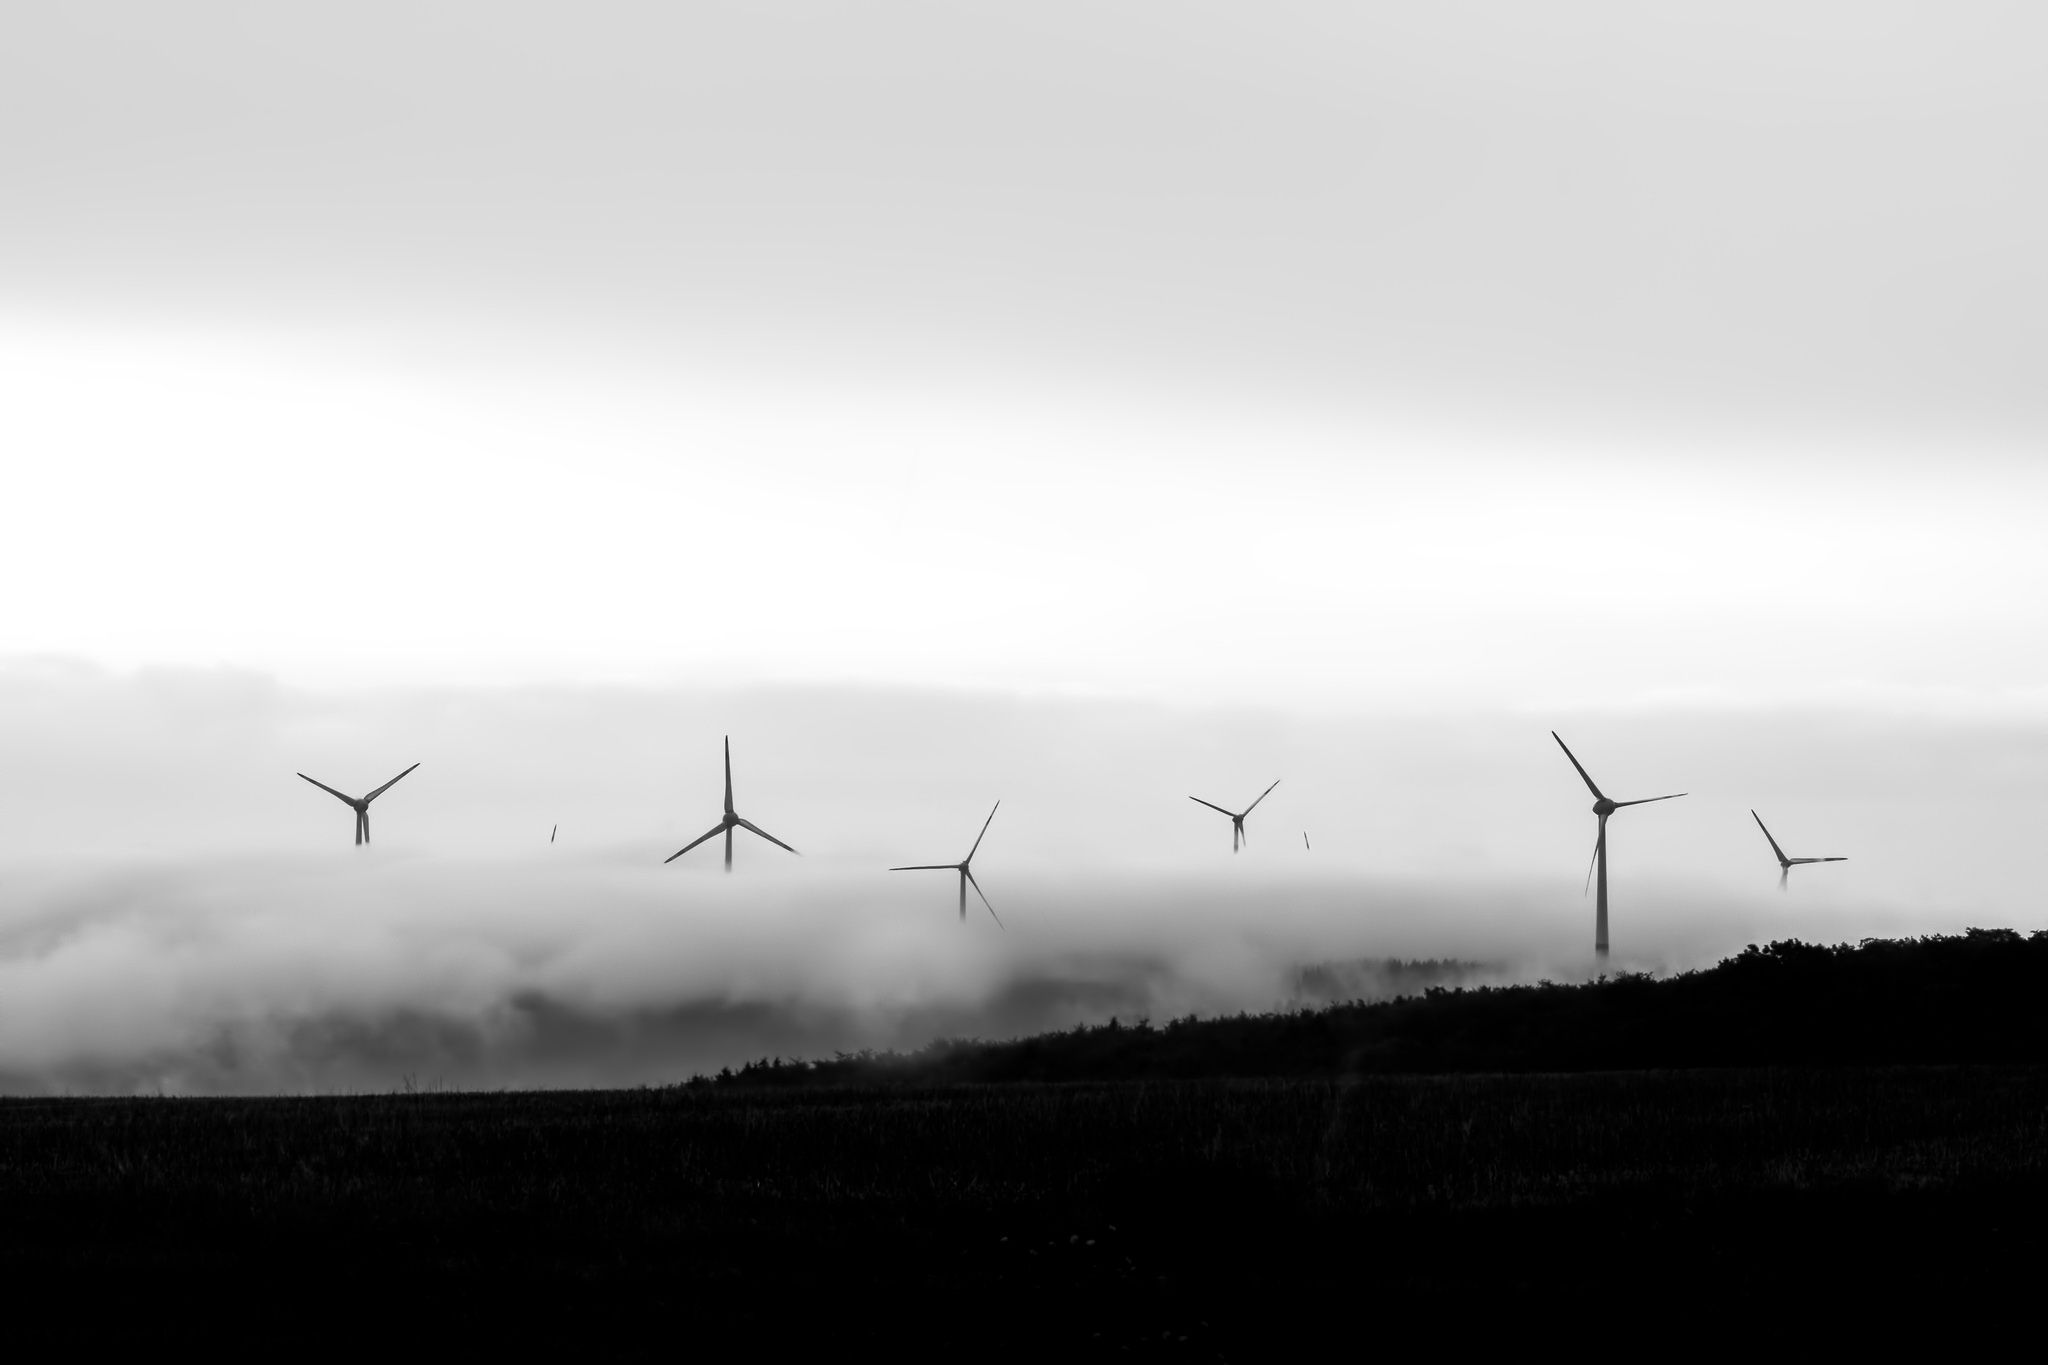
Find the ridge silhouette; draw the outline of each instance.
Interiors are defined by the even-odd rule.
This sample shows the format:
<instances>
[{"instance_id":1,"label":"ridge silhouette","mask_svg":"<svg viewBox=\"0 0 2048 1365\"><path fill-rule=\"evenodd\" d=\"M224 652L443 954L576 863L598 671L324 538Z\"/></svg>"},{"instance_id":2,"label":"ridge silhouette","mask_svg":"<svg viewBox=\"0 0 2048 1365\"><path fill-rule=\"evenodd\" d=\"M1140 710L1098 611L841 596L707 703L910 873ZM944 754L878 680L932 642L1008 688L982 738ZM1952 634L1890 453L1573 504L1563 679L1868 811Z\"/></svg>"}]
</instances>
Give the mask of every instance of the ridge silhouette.
<instances>
[{"instance_id":1,"label":"ridge silhouette","mask_svg":"<svg viewBox=\"0 0 2048 1365\"><path fill-rule=\"evenodd\" d=\"M1254 1014L1076 1027L1012 1040L942 1039L909 1053L864 1051L816 1061L762 1061L699 1083L801 1086L1207 1079L1405 1073L1632 1071L1693 1067L1882 1066L1982 1063L2048 1064L2048 931L1970 928L1963 934L1821 946L1790 940L1750 946L1714 967L1662 979L1628 972L1584 983L1428 988L1393 1000Z\"/></svg>"}]
</instances>

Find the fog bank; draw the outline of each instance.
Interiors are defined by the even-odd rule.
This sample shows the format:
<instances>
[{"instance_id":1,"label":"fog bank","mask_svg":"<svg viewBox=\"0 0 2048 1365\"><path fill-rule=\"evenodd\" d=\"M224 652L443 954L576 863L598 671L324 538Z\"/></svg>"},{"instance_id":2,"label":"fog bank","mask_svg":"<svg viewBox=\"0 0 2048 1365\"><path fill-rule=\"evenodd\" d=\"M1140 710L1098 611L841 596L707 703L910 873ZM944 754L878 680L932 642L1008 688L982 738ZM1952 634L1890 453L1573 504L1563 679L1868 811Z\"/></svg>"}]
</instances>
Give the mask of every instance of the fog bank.
<instances>
[{"instance_id":1,"label":"fog bank","mask_svg":"<svg viewBox=\"0 0 2048 1365\"><path fill-rule=\"evenodd\" d=\"M1611 794L1689 796L1617 816L1612 831L1614 967L1679 971L1776 937L1834 940L2036 922L2048 730L2024 708L1970 716L1844 704L1775 711L1683 704L1556 716L1491 712L1290 715L1088 698L852 688L289 689L257 673L198 670L123 674L45 660L0 668L0 1068L8 1091L278 1091L659 1082L755 1057L918 1045L942 1035L1004 1036L1110 1018L1269 1008L1289 1001L1303 965L1396 957L1478 961L1499 979L1574 978L1592 971L1588 796L1547 732L1555 724ZM730 733L739 812L803 851L797 858L741 832L729 878L714 841L665 866L661 862L719 818L721 736ZM883 869L959 859L1000 798L975 870L1007 929L974 902L960 924L950 874ZM422 766L372 806L373 845L351 846L352 812L294 774L364 792L415 761ZM1851 861L1795 871L1784 894L1751 806L1795 856L1841 854ZM1233 855L1228 821L1188 796L1240 806L1279 778Z\"/></svg>"},{"instance_id":2,"label":"fog bank","mask_svg":"<svg viewBox=\"0 0 2048 1365\"><path fill-rule=\"evenodd\" d=\"M349 851L327 855L133 864L82 874L18 865L4 869L8 909L0 934L0 1086L11 1092L301 1092L422 1086L503 1087L660 1083L755 1057L918 1045L941 1036L1000 1037L1087 1022L1287 1006L1302 964L1392 956L1456 956L1490 964L1479 980L1568 979L1591 971L1584 906L1565 916L1529 886L1322 879L1302 872L1159 878L1092 868L1068 877L992 872L985 878L1009 927L1000 931L981 908L961 924L947 875L899 876L838 866L749 868L744 876L569 856L491 862ZM1708 962L1749 933L1785 929L1645 879L1618 939L1661 944L1658 953L1618 953L1616 965L1665 970Z\"/></svg>"}]
</instances>

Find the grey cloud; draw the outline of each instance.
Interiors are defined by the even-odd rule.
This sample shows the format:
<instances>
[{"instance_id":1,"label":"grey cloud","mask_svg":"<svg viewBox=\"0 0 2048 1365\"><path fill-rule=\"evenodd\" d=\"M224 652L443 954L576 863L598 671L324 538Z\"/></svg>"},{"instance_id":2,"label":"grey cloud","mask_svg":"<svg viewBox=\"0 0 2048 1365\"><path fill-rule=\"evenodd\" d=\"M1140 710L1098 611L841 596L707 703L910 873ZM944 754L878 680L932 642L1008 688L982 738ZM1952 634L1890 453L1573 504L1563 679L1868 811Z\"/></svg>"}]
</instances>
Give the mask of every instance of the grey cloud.
<instances>
[{"instance_id":1,"label":"grey cloud","mask_svg":"<svg viewBox=\"0 0 2048 1365\"><path fill-rule=\"evenodd\" d=\"M386 1089L406 1082L468 1088L658 1083L762 1055L821 1055L863 1047L914 1047L941 1036L1001 1037L1107 1019L1274 1008L1302 999L1300 967L1323 962L1346 992L1372 997L1386 985L1361 959L1394 954L1485 955L1475 981L1580 976L1591 964L1551 958L1544 917L1525 887L1421 887L1363 879L1311 883L1264 877L1227 888L1208 878L1099 875L1083 879L1010 878L1011 931L954 922L949 903L842 870L676 880L655 869L418 858L349 868L310 858L163 863L114 877L88 872L14 886L0 940L0 1087L19 1092L164 1090L177 1093ZM1637 965L1692 965L1730 928L1725 906L1661 889L1662 943L1680 955Z\"/></svg>"},{"instance_id":2,"label":"grey cloud","mask_svg":"<svg viewBox=\"0 0 2048 1365\"><path fill-rule=\"evenodd\" d=\"M1485 421L1489 413L1681 414L1685 423L2037 434L2044 197L2038 178L2043 18L2022 6L1802 4L1278 5L797 6L457 4L278 10L229 5L52 7L9 19L0 167L12 190L0 287L21 302L255 316L416 319L421 309L544 333L577 327L784 366L808 354L844 368L888 352L925 370L965 355L1135 381L1248 383Z\"/></svg>"}]
</instances>

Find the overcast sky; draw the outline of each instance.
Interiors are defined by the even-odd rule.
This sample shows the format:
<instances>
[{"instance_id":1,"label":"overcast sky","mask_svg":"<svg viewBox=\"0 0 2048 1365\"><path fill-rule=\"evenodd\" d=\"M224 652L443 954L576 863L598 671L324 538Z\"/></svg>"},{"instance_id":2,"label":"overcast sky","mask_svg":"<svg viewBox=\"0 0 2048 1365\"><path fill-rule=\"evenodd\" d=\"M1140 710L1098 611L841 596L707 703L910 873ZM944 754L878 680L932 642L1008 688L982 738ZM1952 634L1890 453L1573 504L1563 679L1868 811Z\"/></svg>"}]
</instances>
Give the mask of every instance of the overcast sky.
<instances>
[{"instance_id":1,"label":"overcast sky","mask_svg":"<svg viewBox=\"0 0 2048 1365\"><path fill-rule=\"evenodd\" d=\"M1698 793L1617 825L1617 950L1631 942L1621 886L1660 877L1673 928L1632 942L1672 966L1769 930L1746 809L1772 799L1789 851L1852 854L1795 887L1804 933L2032 922L2048 728L2047 189L2048 15L2013 4L531 4L12 5L0 20L0 620L1 760L0 865L12 869L11 934L162 872L185 917L271 897L326 914L313 872L268 861L346 843L348 813L290 772L362 790L421 760L376 816L377 856L489 860L559 818L607 869L666 855L716 816L716 739L733 730L768 827L825 862L946 856L998 795L1013 875L1052 878L1074 857L1119 876L1181 876L1226 839L1182 788L1228 803L1285 776L1260 853L1312 829L1329 865L1298 916L1344 950L1436 951L1407 929L1368 943L1325 900L1459 867L1470 925L1511 902L1576 944L1591 823L1550 727L1616 788ZM792 880L798 917L853 890ZM50 1077L56 1061L0 1057L0 1073ZM132 1059L70 1081L166 1074ZM1550 960L1546 927L1514 952Z\"/></svg>"}]
</instances>

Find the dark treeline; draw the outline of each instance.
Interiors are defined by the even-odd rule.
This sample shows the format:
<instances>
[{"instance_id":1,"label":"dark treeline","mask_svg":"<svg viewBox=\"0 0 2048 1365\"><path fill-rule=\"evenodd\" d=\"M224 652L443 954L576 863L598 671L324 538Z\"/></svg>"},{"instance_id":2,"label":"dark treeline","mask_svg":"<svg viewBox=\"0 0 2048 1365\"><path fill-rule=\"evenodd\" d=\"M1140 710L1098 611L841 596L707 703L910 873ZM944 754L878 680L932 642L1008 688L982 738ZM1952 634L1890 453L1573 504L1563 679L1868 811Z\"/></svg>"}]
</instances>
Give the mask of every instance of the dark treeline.
<instances>
[{"instance_id":1,"label":"dark treeline","mask_svg":"<svg viewBox=\"0 0 2048 1365\"><path fill-rule=\"evenodd\" d=\"M1289 1004L1300 1006L1392 999L1422 993L1431 987L1468 985L1505 974L1498 966L1452 959L1406 959L1387 958L1320 961L1299 966L1291 976Z\"/></svg>"},{"instance_id":2,"label":"dark treeline","mask_svg":"<svg viewBox=\"0 0 2048 1365\"><path fill-rule=\"evenodd\" d=\"M1787 940L1745 950L1713 967L1664 979L1627 972L1588 983L1429 988L1414 996L1285 1012L1088 1026L1011 1041L941 1040L912 1053L862 1051L823 1061L762 1060L691 1084L816 1085L1311 1076L1380 1073L1961 1062L2048 1062L2048 931L1972 928L1963 934L1821 946Z\"/></svg>"}]
</instances>

